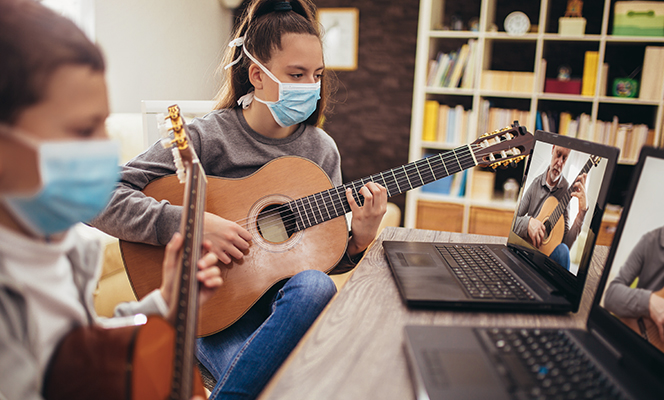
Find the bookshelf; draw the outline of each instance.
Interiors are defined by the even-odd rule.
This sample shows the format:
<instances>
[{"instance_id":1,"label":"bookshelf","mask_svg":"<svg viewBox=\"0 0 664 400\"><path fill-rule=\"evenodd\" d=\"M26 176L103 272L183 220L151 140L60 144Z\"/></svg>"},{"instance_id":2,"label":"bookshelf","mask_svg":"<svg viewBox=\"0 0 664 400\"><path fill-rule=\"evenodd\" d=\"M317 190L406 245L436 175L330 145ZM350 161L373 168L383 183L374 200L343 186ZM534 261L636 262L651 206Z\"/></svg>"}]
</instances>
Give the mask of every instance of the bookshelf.
<instances>
[{"instance_id":1,"label":"bookshelf","mask_svg":"<svg viewBox=\"0 0 664 400\"><path fill-rule=\"evenodd\" d=\"M438 0L420 0L409 156L410 162L473 140L485 132L502 128L516 118L532 132L541 128L590 140L603 141L625 149L632 139L630 155L620 159L621 167L629 169L642 142L664 147L662 124L664 117L664 77L661 66L664 61L657 61L658 77L646 71L653 64L643 65L647 53L651 59L664 52L664 36L612 36L616 0L584 0L583 11L586 24L583 35L563 35L559 33L559 18L565 15L566 1L468 0L461 2ZM405 226L410 227L507 236L515 206L514 200L505 198L502 192L503 184L512 178L520 183L524 166L522 162L517 167L490 173L478 168L468 170L458 196L419 188L407 193L405 212ZM648 97L614 97L612 85L616 78L627 78L631 74L638 83L647 74ZM425 123L446 130L442 109L463 110L467 119L460 124L461 132L450 142L445 134L439 141L438 130L424 132ZM505 31L503 20L513 11L525 12L531 22L530 31L515 36ZM437 67L442 65L444 56L457 58L463 66L461 76L447 77ZM555 89L562 66L566 67L571 79L563 85L564 90ZM433 101L441 106L441 116L432 124ZM578 92L562 93L576 84ZM616 135L628 142L616 143ZM585 67L594 61L596 68ZM424 112L428 108L428 123ZM618 136L618 127L624 130Z\"/></svg>"}]
</instances>

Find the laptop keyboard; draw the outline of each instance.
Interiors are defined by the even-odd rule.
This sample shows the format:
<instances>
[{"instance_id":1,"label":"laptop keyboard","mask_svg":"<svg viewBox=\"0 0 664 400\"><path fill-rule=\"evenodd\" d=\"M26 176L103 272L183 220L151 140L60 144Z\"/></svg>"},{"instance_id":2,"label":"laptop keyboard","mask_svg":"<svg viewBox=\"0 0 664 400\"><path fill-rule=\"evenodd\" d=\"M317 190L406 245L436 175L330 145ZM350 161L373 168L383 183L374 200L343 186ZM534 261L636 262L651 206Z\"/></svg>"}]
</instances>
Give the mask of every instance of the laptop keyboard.
<instances>
[{"instance_id":1,"label":"laptop keyboard","mask_svg":"<svg viewBox=\"0 0 664 400\"><path fill-rule=\"evenodd\" d=\"M517 280L509 272L488 250L481 246L451 245L437 245L436 247L443 257L449 254L456 262L458 266L450 266L453 272L468 292L471 297L485 299L534 300L534 296Z\"/></svg>"},{"instance_id":2,"label":"laptop keyboard","mask_svg":"<svg viewBox=\"0 0 664 400\"><path fill-rule=\"evenodd\" d=\"M484 332L494 349L489 351L497 355L497 359L514 375L510 378L519 388L525 388L528 397L536 399L626 399L604 373L600 371L576 344L561 330L519 329L494 329L480 329L480 338Z\"/></svg>"}]
</instances>

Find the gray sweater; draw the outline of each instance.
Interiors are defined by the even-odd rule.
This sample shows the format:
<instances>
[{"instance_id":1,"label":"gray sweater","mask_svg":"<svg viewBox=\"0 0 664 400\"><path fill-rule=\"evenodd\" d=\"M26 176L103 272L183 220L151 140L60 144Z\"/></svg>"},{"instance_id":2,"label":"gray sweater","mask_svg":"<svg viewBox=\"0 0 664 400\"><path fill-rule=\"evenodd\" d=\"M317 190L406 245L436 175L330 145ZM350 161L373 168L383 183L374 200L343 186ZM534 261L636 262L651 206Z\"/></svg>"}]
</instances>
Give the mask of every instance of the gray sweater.
<instances>
[{"instance_id":1,"label":"gray sweater","mask_svg":"<svg viewBox=\"0 0 664 400\"><path fill-rule=\"evenodd\" d=\"M194 119L188 126L191 142L207 175L228 178L242 178L252 174L271 160L283 156L298 156L311 160L325 171L334 186L341 185L340 155L333 139L321 129L302 123L292 135L282 139L271 139L259 134L248 125L240 108L215 110L202 118ZM140 192L153 180L176 172L171 151L163 149L158 142L123 167L120 182L106 210L93 221L92 225L109 234L124 240L164 246L179 228L181 208L164 201L158 202ZM350 260L346 254L338 266L336 273L347 268Z\"/></svg>"},{"instance_id":2,"label":"gray sweater","mask_svg":"<svg viewBox=\"0 0 664 400\"><path fill-rule=\"evenodd\" d=\"M664 288L664 226L643 235L632 251L624 264L616 276L610 283L607 288L604 301L607 309L621 317L633 317L650 316L649 305L650 296L653 292ZM634 289L630 287L638 276L638 283Z\"/></svg>"}]
</instances>

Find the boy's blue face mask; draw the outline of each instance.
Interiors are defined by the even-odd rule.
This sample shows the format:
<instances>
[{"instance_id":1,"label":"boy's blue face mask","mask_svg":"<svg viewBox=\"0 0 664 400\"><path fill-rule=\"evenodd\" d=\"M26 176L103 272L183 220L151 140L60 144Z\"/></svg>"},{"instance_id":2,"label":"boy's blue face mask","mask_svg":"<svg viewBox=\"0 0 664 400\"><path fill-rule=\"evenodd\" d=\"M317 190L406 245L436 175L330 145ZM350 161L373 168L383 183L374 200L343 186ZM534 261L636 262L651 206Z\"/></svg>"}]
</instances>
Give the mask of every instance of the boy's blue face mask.
<instances>
[{"instance_id":1,"label":"boy's blue face mask","mask_svg":"<svg viewBox=\"0 0 664 400\"><path fill-rule=\"evenodd\" d=\"M255 63L273 80L279 85L279 99L276 101L266 101L253 96L253 99L266 105L277 123L282 127L287 127L301 123L307 120L313 113L316 109L318 100L320 99L320 81L313 83L282 83L266 68L260 62L247 52L246 48L243 46L244 53ZM246 107L245 96L237 102Z\"/></svg>"},{"instance_id":2,"label":"boy's blue face mask","mask_svg":"<svg viewBox=\"0 0 664 400\"><path fill-rule=\"evenodd\" d=\"M110 140L88 140L48 141L36 143L14 134L22 142L36 148L38 155L41 186L35 194L2 194L1 198L6 207L21 224L32 233L42 238L65 231L78 222L88 222L105 208L114 190L119 178L119 144Z\"/></svg>"}]
</instances>

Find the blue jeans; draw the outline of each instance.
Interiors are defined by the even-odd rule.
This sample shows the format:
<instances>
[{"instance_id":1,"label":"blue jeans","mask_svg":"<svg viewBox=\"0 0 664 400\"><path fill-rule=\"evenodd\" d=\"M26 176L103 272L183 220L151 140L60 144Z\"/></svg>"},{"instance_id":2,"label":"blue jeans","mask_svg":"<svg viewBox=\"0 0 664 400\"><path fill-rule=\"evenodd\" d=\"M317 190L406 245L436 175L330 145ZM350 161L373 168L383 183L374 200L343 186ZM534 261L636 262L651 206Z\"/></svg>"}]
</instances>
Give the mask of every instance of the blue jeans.
<instances>
[{"instance_id":1,"label":"blue jeans","mask_svg":"<svg viewBox=\"0 0 664 400\"><path fill-rule=\"evenodd\" d=\"M282 287L272 288L243 316L235 323L221 332L205 337L197 339L197 358L216 379L217 383L210 395L210 399L252 399L258 396L268 382L336 292L336 285L325 273L314 270L307 270L297 274L285 282Z\"/></svg>"},{"instance_id":2,"label":"blue jeans","mask_svg":"<svg viewBox=\"0 0 664 400\"><path fill-rule=\"evenodd\" d=\"M553 250L549 257L550 258L565 268L569 271L570 269L570 251L567 245L563 243L561 243Z\"/></svg>"}]
</instances>

